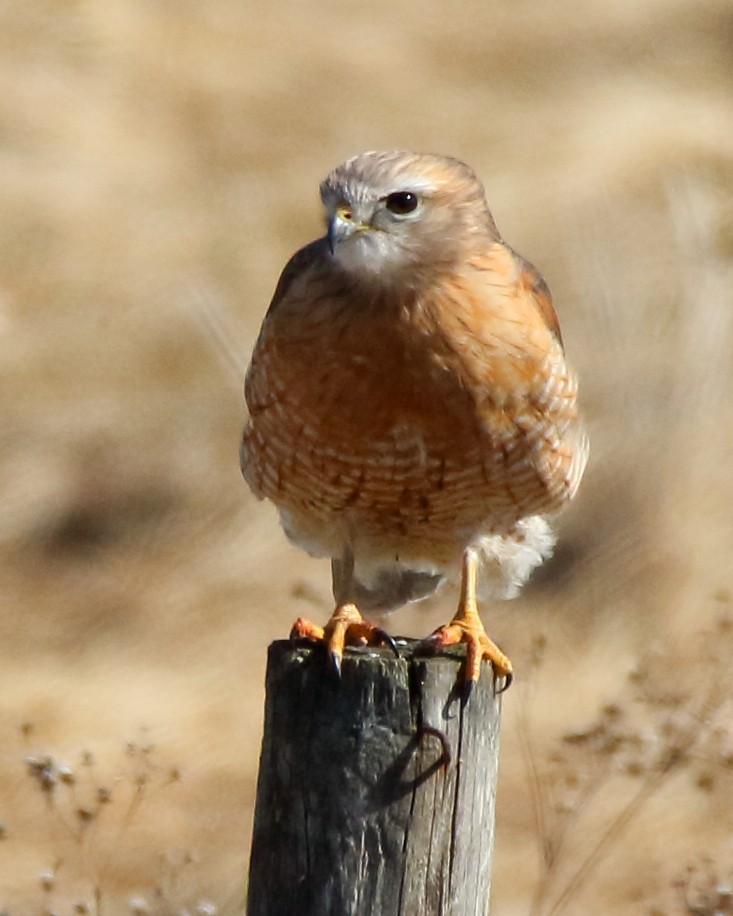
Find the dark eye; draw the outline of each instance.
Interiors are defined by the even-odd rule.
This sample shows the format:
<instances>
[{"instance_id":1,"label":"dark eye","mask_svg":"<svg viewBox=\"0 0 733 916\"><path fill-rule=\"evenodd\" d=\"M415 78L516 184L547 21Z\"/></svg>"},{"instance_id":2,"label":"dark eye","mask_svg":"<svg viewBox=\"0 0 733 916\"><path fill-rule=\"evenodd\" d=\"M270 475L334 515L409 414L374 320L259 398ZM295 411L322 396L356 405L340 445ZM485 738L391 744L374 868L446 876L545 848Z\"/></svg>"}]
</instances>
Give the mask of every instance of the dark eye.
<instances>
[{"instance_id":1,"label":"dark eye","mask_svg":"<svg viewBox=\"0 0 733 916\"><path fill-rule=\"evenodd\" d=\"M413 211L417 208L419 201L416 194L409 192L395 192L386 196L385 203L388 210L397 215L404 215Z\"/></svg>"}]
</instances>

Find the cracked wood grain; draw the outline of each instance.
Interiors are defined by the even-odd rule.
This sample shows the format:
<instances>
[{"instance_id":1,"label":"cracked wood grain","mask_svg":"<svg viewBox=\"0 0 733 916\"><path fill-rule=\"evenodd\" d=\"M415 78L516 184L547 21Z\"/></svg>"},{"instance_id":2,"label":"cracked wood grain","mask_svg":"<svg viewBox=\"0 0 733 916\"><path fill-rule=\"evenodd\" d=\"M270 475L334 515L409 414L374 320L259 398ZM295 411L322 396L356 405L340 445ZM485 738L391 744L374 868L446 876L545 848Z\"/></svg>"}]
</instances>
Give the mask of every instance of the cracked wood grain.
<instances>
[{"instance_id":1,"label":"cracked wood grain","mask_svg":"<svg viewBox=\"0 0 733 916\"><path fill-rule=\"evenodd\" d=\"M461 661L460 649L438 657L413 657L411 645L401 649L399 660L386 650L349 650L345 655L340 682L329 669L321 647L297 646L281 640L269 647L265 717L249 878L248 916L484 916L488 914L498 756L501 697L495 696L490 672L485 671L467 706L462 709L455 688Z\"/></svg>"}]
</instances>

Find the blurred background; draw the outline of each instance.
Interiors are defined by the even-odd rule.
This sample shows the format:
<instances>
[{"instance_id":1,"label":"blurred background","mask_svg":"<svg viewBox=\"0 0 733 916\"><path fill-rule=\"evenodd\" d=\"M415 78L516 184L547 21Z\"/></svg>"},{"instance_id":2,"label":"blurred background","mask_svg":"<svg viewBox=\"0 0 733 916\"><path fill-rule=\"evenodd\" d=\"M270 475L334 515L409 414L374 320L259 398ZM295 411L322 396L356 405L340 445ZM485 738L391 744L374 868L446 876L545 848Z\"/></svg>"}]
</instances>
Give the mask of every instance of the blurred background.
<instances>
[{"instance_id":1,"label":"blurred background","mask_svg":"<svg viewBox=\"0 0 733 916\"><path fill-rule=\"evenodd\" d=\"M604 777L598 801L575 804L568 855L548 875L537 797L549 768L565 765L562 748L602 713L613 718L642 662L655 652L679 704L697 700L710 672L719 679L728 667L699 647L696 634L728 613L733 539L733 9L727 0L477 0L252 2L227 0L31 0L0 5L0 685L0 907L13 914L67 912L98 894L108 912L241 912L261 728L265 650L300 614L324 621L330 610L329 566L287 546L271 506L256 503L240 477L236 452L245 415L241 388L248 357L280 271L292 251L322 232L317 183L339 161L364 149L399 147L452 154L469 162L483 179L503 237L539 267L554 293L568 352L578 372L592 443L591 464L576 503L562 519L559 550L518 600L483 612L491 633L513 658L518 679L505 699L493 913L548 912L594 845L648 777L631 772ZM560 907L566 913L686 913L680 880L706 856L722 871L733 868L731 780L722 766L706 784L684 772L642 806ZM422 636L447 618L455 597L447 593L389 618L391 632ZM47 753L72 768L53 791L26 773L25 757ZM562 777L571 788L587 776L581 761ZM113 803L101 811L99 787L111 789ZM643 729L659 726L650 700Z\"/></svg>"}]
</instances>

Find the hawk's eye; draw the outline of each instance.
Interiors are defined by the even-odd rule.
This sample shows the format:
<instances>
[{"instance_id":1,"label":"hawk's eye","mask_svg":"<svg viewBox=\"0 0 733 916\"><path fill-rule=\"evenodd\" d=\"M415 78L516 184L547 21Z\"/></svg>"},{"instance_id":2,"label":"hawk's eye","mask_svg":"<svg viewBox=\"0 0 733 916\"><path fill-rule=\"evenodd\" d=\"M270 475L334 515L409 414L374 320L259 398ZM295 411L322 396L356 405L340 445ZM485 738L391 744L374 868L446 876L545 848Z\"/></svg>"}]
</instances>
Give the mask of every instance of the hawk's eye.
<instances>
[{"instance_id":1,"label":"hawk's eye","mask_svg":"<svg viewBox=\"0 0 733 916\"><path fill-rule=\"evenodd\" d=\"M394 214L399 215L404 215L414 211L417 208L419 200L416 194L409 192L395 192L388 195L385 200L385 204L388 210Z\"/></svg>"}]
</instances>

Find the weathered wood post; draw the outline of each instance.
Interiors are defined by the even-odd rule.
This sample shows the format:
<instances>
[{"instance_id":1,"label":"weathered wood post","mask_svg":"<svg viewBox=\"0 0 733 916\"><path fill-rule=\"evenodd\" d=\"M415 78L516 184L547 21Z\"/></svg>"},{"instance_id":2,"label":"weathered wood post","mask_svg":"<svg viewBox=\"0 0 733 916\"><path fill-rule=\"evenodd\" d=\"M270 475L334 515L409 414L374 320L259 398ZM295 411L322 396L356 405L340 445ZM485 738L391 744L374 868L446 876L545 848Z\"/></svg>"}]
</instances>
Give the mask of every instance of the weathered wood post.
<instances>
[{"instance_id":1,"label":"weathered wood post","mask_svg":"<svg viewBox=\"0 0 733 916\"><path fill-rule=\"evenodd\" d=\"M485 672L464 709L455 690L461 653L430 658L413 656L411 646L401 646L399 660L387 649L347 650L340 682L328 667L322 647L297 647L284 640L270 645L267 670L265 724L259 772L248 894L248 916L485 916L488 912L498 758L500 697L494 695L491 673Z\"/></svg>"}]
</instances>

